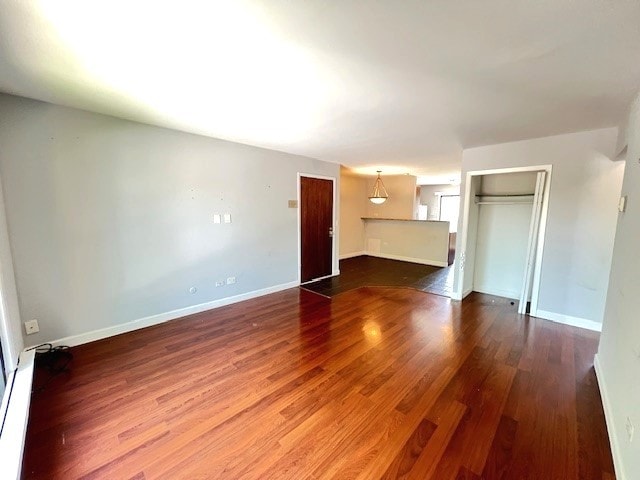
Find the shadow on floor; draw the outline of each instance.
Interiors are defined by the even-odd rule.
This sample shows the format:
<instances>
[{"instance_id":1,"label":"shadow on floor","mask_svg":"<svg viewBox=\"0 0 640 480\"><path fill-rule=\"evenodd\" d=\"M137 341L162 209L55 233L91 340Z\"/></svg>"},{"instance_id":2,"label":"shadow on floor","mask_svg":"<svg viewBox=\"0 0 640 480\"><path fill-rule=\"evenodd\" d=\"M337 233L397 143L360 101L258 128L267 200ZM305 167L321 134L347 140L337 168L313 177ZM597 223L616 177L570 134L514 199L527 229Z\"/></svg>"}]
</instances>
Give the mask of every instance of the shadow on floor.
<instances>
[{"instance_id":1,"label":"shadow on floor","mask_svg":"<svg viewBox=\"0 0 640 480\"><path fill-rule=\"evenodd\" d=\"M452 292L453 280L453 265L443 268L395 260L391 260L368 256L359 256L340 261L340 275L303 285L300 287L328 297L354 289L366 286L398 286L414 288L424 292L450 297Z\"/></svg>"}]
</instances>

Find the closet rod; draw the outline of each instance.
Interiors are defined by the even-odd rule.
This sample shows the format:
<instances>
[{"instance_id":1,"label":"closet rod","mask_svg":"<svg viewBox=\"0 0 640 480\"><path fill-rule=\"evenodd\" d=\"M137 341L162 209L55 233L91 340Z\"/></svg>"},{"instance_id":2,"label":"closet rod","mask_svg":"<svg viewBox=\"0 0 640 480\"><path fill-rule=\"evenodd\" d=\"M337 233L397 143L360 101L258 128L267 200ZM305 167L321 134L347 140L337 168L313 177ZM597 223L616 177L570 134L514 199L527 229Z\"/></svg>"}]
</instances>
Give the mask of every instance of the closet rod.
<instances>
[{"instance_id":1,"label":"closet rod","mask_svg":"<svg viewBox=\"0 0 640 480\"><path fill-rule=\"evenodd\" d=\"M533 201L521 201L517 202L499 201L476 201L475 203L478 205L529 205L533 204Z\"/></svg>"},{"instance_id":2,"label":"closet rod","mask_svg":"<svg viewBox=\"0 0 640 480\"><path fill-rule=\"evenodd\" d=\"M504 198L517 197L534 197L533 193L529 194L478 194L477 193L476 198L481 197Z\"/></svg>"}]
</instances>

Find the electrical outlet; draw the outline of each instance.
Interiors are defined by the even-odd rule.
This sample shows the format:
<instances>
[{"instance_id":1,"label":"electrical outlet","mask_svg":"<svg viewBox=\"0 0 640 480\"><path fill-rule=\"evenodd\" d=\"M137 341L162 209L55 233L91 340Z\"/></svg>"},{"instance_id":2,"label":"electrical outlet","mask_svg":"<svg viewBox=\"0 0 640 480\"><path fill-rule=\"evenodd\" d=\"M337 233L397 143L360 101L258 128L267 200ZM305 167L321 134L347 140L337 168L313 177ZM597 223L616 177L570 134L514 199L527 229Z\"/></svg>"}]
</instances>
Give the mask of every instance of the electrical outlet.
<instances>
[{"instance_id":1,"label":"electrical outlet","mask_svg":"<svg viewBox=\"0 0 640 480\"><path fill-rule=\"evenodd\" d=\"M34 334L39 332L39 327L38 322L36 319L24 322L25 330L27 335Z\"/></svg>"},{"instance_id":2,"label":"electrical outlet","mask_svg":"<svg viewBox=\"0 0 640 480\"><path fill-rule=\"evenodd\" d=\"M228 277L226 281L226 282L228 285L237 283L236 282L236 277L235 276L231 277Z\"/></svg>"},{"instance_id":3,"label":"electrical outlet","mask_svg":"<svg viewBox=\"0 0 640 480\"><path fill-rule=\"evenodd\" d=\"M216 287L220 287L224 285L225 285L225 281L223 280L218 280L220 281L216 281L215 284Z\"/></svg>"},{"instance_id":4,"label":"electrical outlet","mask_svg":"<svg viewBox=\"0 0 640 480\"><path fill-rule=\"evenodd\" d=\"M626 430L628 435L629 443L633 442L634 435L634 431L635 429L630 417L627 417L626 422Z\"/></svg>"}]
</instances>

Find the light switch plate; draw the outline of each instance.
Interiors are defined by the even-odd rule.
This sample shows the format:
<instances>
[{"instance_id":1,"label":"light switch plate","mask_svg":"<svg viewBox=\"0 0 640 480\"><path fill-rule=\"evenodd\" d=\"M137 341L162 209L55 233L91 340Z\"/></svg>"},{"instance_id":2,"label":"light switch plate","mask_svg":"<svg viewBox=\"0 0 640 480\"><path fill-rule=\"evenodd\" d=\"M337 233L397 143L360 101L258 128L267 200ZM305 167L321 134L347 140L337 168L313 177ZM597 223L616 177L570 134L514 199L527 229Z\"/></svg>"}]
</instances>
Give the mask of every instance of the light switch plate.
<instances>
[{"instance_id":1,"label":"light switch plate","mask_svg":"<svg viewBox=\"0 0 640 480\"><path fill-rule=\"evenodd\" d=\"M224 223L228 224L231 223L231 214L224 214Z\"/></svg>"},{"instance_id":2,"label":"light switch plate","mask_svg":"<svg viewBox=\"0 0 640 480\"><path fill-rule=\"evenodd\" d=\"M221 222L221 218L220 214L214 214L213 218L214 222L214 224L220 224Z\"/></svg>"},{"instance_id":3,"label":"light switch plate","mask_svg":"<svg viewBox=\"0 0 640 480\"><path fill-rule=\"evenodd\" d=\"M625 212L626 208L627 198L627 196L622 196L619 201L619 203L618 208L619 212Z\"/></svg>"},{"instance_id":4,"label":"light switch plate","mask_svg":"<svg viewBox=\"0 0 640 480\"><path fill-rule=\"evenodd\" d=\"M288 208L294 208L292 209L298 208L298 201L296 200L288 200Z\"/></svg>"}]
</instances>

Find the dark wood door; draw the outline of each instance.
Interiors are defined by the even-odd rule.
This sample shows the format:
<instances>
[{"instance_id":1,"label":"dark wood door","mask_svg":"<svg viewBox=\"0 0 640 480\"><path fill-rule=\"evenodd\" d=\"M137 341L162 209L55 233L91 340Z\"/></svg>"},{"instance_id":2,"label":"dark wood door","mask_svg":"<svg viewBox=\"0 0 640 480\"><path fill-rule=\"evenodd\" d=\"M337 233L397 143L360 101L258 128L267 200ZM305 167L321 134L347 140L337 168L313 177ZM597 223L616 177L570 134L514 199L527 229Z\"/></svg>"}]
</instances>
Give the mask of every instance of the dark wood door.
<instances>
[{"instance_id":1,"label":"dark wood door","mask_svg":"<svg viewBox=\"0 0 640 480\"><path fill-rule=\"evenodd\" d=\"M333 217L333 182L329 180L306 177L300 177L300 191L301 203L300 207L301 225L301 277L303 283L313 279L331 275L332 271Z\"/></svg>"}]
</instances>

